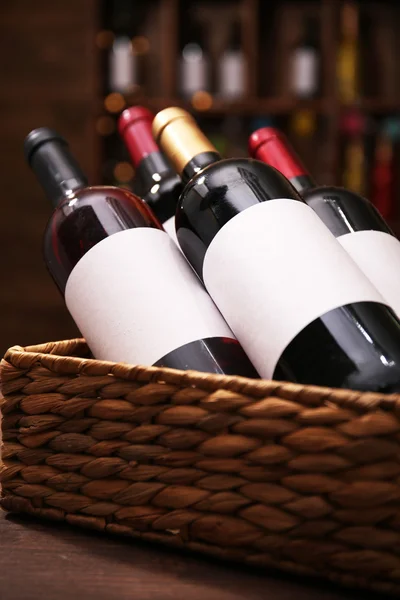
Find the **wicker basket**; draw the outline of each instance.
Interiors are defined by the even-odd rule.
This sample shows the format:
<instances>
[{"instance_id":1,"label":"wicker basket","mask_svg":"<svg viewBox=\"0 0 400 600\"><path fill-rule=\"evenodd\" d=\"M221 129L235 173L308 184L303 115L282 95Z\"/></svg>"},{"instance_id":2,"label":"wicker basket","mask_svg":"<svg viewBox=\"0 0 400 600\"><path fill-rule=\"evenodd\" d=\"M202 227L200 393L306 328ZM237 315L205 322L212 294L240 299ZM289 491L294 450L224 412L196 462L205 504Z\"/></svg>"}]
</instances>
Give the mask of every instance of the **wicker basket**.
<instances>
[{"instance_id":1,"label":"wicker basket","mask_svg":"<svg viewBox=\"0 0 400 600\"><path fill-rule=\"evenodd\" d=\"M370 588L400 594L400 396L385 396L282 383L110 363L91 359L84 340L72 340L24 348L16 346L9 350L2 363L3 409L2 507L110 532L158 541L252 564L327 577L347 585Z\"/></svg>"}]
</instances>

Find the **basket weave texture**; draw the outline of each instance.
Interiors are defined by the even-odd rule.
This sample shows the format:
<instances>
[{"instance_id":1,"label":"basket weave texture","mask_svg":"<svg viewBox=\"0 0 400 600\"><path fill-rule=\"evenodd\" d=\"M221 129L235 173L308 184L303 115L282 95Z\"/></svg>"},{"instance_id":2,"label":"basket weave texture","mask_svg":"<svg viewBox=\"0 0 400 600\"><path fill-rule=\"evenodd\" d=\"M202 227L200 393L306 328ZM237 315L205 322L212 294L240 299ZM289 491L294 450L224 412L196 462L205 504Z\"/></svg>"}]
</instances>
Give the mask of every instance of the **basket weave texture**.
<instances>
[{"instance_id":1,"label":"basket weave texture","mask_svg":"<svg viewBox=\"0 0 400 600\"><path fill-rule=\"evenodd\" d=\"M85 340L72 340L22 348L18 346L9 349L1 363L3 430L2 508L108 531L162 542L252 564L318 575L349 585L400 594L400 397L188 372L118 364L90 359Z\"/></svg>"}]
</instances>

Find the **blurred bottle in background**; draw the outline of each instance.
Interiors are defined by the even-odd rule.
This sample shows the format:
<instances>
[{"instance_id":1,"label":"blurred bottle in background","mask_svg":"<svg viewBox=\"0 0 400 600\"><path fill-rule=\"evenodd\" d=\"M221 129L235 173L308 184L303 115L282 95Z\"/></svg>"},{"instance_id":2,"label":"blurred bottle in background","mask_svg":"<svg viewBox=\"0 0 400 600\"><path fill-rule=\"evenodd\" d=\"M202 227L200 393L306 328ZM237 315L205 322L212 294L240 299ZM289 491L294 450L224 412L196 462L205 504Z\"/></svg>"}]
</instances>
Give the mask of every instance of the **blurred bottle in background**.
<instances>
[{"instance_id":1,"label":"blurred bottle in background","mask_svg":"<svg viewBox=\"0 0 400 600\"><path fill-rule=\"evenodd\" d=\"M189 25L185 24L183 30L184 44L181 52L180 65L180 91L185 98L191 98L196 92L203 91L209 91L210 69L210 62L206 50L202 28L197 19L193 18L189 20Z\"/></svg>"},{"instance_id":2,"label":"blurred bottle in background","mask_svg":"<svg viewBox=\"0 0 400 600\"><path fill-rule=\"evenodd\" d=\"M341 14L341 26L340 33L341 37L338 50L337 65L337 80L339 96L341 101L346 104L352 104L357 100L359 93L359 53L358 46L359 22L358 7L352 2L345 2L342 7Z\"/></svg>"},{"instance_id":3,"label":"blurred bottle in background","mask_svg":"<svg viewBox=\"0 0 400 600\"><path fill-rule=\"evenodd\" d=\"M115 37L109 55L109 72L108 83L109 91L125 94L131 91L138 83L138 62L132 46L133 18L132 2L129 0L114 0L112 7L111 24Z\"/></svg>"},{"instance_id":4,"label":"blurred bottle in background","mask_svg":"<svg viewBox=\"0 0 400 600\"><path fill-rule=\"evenodd\" d=\"M298 43L294 48L291 59L291 91L296 97L305 99L315 97L319 91L320 52L318 44L317 25L312 17L308 17L304 19L303 28L303 32Z\"/></svg>"},{"instance_id":5,"label":"blurred bottle in background","mask_svg":"<svg viewBox=\"0 0 400 600\"><path fill-rule=\"evenodd\" d=\"M233 100L242 97L245 92L245 69L246 65L241 40L241 29L239 20L235 20L231 27L229 43L219 60L217 72L218 82L218 94L222 99Z\"/></svg>"}]
</instances>

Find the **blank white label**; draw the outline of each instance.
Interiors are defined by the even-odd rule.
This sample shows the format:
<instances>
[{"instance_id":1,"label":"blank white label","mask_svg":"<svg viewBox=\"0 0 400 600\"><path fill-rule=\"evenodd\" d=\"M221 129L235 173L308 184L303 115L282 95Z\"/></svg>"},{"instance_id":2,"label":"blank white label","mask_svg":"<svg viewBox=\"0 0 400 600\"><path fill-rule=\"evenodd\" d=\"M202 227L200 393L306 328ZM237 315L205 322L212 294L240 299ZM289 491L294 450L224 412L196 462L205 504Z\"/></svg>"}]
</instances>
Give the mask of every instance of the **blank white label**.
<instances>
[{"instance_id":1,"label":"blank white label","mask_svg":"<svg viewBox=\"0 0 400 600\"><path fill-rule=\"evenodd\" d=\"M294 52L292 67L292 88L294 93L299 96L306 97L314 94L317 89L318 83L318 56L316 51L311 48L299 48Z\"/></svg>"},{"instance_id":2,"label":"blank white label","mask_svg":"<svg viewBox=\"0 0 400 600\"><path fill-rule=\"evenodd\" d=\"M206 253L203 269L203 275L206 287L250 359L262 377L271 378L281 355L290 342L309 324L327 312L343 305L365 301L385 303L382 297L310 207L298 201L287 199L275 199L255 205L238 214L221 229L212 241Z\"/></svg>"},{"instance_id":3,"label":"blank white label","mask_svg":"<svg viewBox=\"0 0 400 600\"><path fill-rule=\"evenodd\" d=\"M219 92L221 96L232 99L242 96L245 90L245 61L244 54L240 51L227 51L221 57L219 65Z\"/></svg>"},{"instance_id":4,"label":"blank white label","mask_svg":"<svg viewBox=\"0 0 400 600\"><path fill-rule=\"evenodd\" d=\"M187 44L183 50L183 57L181 61L181 90L184 95L190 96L199 91L203 91L208 89L208 62L201 48L196 44Z\"/></svg>"},{"instance_id":5,"label":"blank white label","mask_svg":"<svg viewBox=\"0 0 400 600\"><path fill-rule=\"evenodd\" d=\"M196 340L213 337L235 338L196 275L174 243L164 231L147 228L138 228L119 232L103 240L86 253L74 268L67 282L65 297L68 309L96 358L104 360L134 364L151 365L173 350Z\"/></svg>"},{"instance_id":6,"label":"blank white label","mask_svg":"<svg viewBox=\"0 0 400 600\"><path fill-rule=\"evenodd\" d=\"M368 230L370 231L360 231L346 234L337 238L339 242L379 291L396 314L400 317L400 242L392 235L383 232Z\"/></svg>"},{"instance_id":7,"label":"blank white label","mask_svg":"<svg viewBox=\"0 0 400 600\"><path fill-rule=\"evenodd\" d=\"M136 56L133 54L131 40L127 37L119 37L114 41L110 56L110 69L109 74L110 80L109 84L111 90L123 93L129 90L136 82L136 72L137 68L136 61Z\"/></svg>"}]
</instances>

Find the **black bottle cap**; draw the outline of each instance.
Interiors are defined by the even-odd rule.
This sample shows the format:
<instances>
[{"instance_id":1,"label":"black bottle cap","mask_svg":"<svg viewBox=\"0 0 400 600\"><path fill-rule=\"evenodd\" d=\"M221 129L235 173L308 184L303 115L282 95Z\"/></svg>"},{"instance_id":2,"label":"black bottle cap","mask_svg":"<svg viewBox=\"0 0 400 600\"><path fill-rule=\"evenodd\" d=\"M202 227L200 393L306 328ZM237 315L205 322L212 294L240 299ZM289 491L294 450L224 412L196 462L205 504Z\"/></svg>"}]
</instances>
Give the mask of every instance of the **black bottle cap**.
<instances>
[{"instance_id":1,"label":"black bottle cap","mask_svg":"<svg viewBox=\"0 0 400 600\"><path fill-rule=\"evenodd\" d=\"M69 147L65 139L52 129L43 127L31 131L26 138L24 144L24 150L25 158L33 170L50 201L55 206L70 193L87 186L88 182L86 177L75 159L70 152Z\"/></svg>"}]
</instances>

